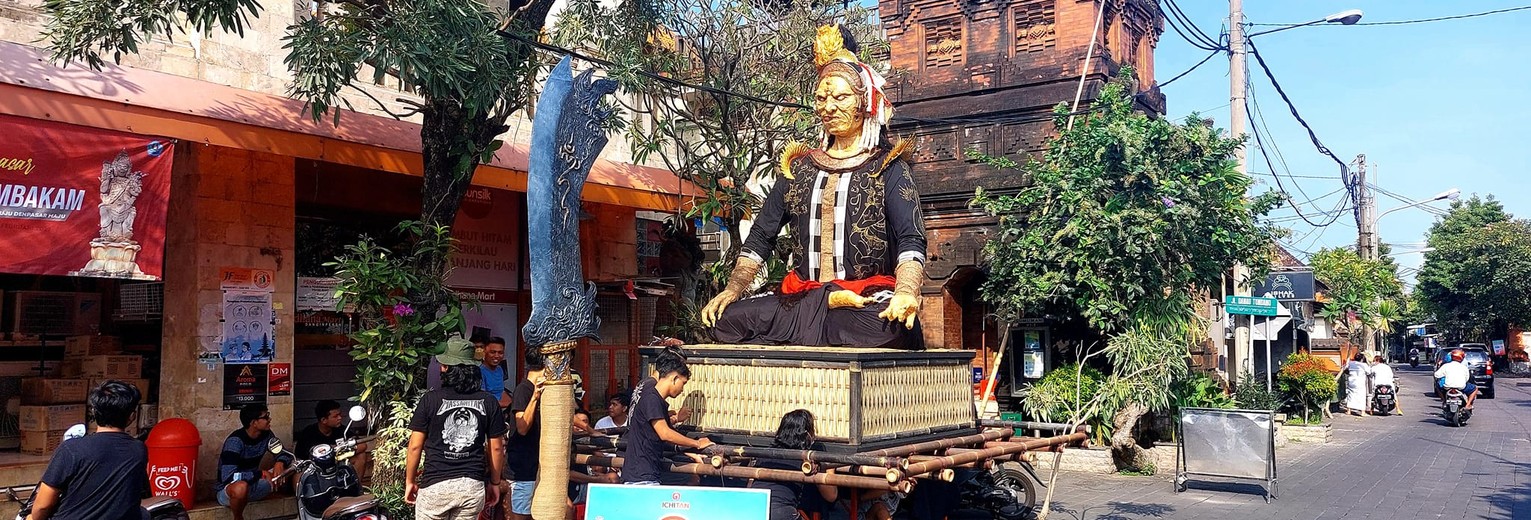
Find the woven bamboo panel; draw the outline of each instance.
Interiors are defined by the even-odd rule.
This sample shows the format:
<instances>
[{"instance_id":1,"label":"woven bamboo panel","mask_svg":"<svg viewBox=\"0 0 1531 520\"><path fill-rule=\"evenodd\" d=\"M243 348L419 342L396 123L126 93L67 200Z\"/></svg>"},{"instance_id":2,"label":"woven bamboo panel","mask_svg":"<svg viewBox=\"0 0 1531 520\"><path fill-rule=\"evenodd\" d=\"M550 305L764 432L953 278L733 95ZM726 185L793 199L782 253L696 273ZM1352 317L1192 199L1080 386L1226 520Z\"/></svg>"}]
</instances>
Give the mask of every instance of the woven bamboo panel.
<instances>
[{"instance_id":1,"label":"woven bamboo panel","mask_svg":"<svg viewBox=\"0 0 1531 520\"><path fill-rule=\"evenodd\" d=\"M850 439L850 371L843 369L789 367L765 367L736 364L692 364L692 375L685 392L679 398L682 407L692 408L693 416L689 423L704 431L729 431L762 436L774 435L781 417L792 410L805 408L814 414L819 437L834 439Z\"/></svg>"},{"instance_id":2,"label":"woven bamboo panel","mask_svg":"<svg viewBox=\"0 0 1531 520\"><path fill-rule=\"evenodd\" d=\"M973 419L973 406L970 381L971 372L967 365L948 365L944 366L899 366L863 369L861 373L862 387L861 397L862 435L867 438L898 437L908 433L936 431L970 423Z\"/></svg>"},{"instance_id":3,"label":"woven bamboo panel","mask_svg":"<svg viewBox=\"0 0 1531 520\"><path fill-rule=\"evenodd\" d=\"M931 351L917 352L875 349L733 345L696 345L684 347L692 373L685 392L672 404L691 409L693 414L687 424L704 433L734 434L767 439L773 436L782 416L793 409L807 409L815 415L818 438L856 447L872 441L911 438L934 433L976 427L971 395L970 370L971 351ZM657 351L645 351L648 359Z\"/></svg>"}]
</instances>

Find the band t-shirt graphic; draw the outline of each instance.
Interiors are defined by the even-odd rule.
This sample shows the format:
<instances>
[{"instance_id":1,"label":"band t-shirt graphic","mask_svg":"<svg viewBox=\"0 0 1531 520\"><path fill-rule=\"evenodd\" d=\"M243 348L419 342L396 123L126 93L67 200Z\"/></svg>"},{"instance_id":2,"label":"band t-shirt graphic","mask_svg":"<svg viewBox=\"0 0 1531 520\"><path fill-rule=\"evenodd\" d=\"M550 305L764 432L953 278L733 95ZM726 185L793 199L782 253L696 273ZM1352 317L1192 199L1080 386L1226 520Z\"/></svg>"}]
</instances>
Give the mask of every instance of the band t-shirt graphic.
<instances>
[{"instance_id":1,"label":"band t-shirt graphic","mask_svg":"<svg viewBox=\"0 0 1531 520\"><path fill-rule=\"evenodd\" d=\"M485 444L489 438L505 435L507 428L503 413L498 405L498 400L486 392L480 391L462 395L451 388L430 391L423 396L411 419L410 430L426 433L424 449L424 470L420 477L420 487L426 487L439 482L461 477L469 477L479 480L485 480L487 473Z\"/></svg>"}]
</instances>

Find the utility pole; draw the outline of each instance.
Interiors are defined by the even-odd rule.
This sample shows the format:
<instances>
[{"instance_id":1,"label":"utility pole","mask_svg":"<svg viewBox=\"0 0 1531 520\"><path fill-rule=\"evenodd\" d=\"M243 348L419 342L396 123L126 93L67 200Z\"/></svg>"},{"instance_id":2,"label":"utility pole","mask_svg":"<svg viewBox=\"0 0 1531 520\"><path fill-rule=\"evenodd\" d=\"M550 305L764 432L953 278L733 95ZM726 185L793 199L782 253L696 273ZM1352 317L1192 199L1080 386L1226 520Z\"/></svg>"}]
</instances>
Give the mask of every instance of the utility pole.
<instances>
[{"instance_id":1,"label":"utility pole","mask_svg":"<svg viewBox=\"0 0 1531 520\"><path fill-rule=\"evenodd\" d=\"M1355 172L1356 183L1353 195L1355 204L1358 234L1358 252L1361 259L1370 261L1378 259L1378 240L1376 234L1376 226L1375 199L1368 185L1366 158L1364 154L1358 154L1355 161ZM1375 352L1374 336L1369 326L1363 321L1359 326L1360 348L1370 356ZM1358 335L1353 332L1352 339Z\"/></svg>"},{"instance_id":2,"label":"utility pole","mask_svg":"<svg viewBox=\"0 0 1531 520\"><path fill-rule=\"evenodd\" d=\"M1230 54L1230 120L1229 127L1230 137L1240 139L1244 137L1246 122L1246 86L1247 60L1243 22L1242 0L1229 0ZM1237 379L1246 373L1253 373L1253 350L1250 331L1252 315L1234 315L1235 331L1229 378L1237 384L1244 384ZM1239 296L1249 296L1251 292L1248 282L1249 269L1241 263L1233 267L1234 293ZM1235 150L1236 169L1241 174L1247 174L1246 150L1241 146Z\"/></svg>"},{"instance_id":3,"label":"utility pole","mask_svg":"<svg viewBox=\"0 0 1531 520\"><path fill-rule=\"evenodd\" d=\"M1356 185L1354 192L1358 234L1358 253L1362 259L1375 260L1379 257L1376 230L1375 199L1371 192L1367 180L1367 169L1366 158L1364 154L1358 154L1355 161Z\"/></svg>"}]
</instances>

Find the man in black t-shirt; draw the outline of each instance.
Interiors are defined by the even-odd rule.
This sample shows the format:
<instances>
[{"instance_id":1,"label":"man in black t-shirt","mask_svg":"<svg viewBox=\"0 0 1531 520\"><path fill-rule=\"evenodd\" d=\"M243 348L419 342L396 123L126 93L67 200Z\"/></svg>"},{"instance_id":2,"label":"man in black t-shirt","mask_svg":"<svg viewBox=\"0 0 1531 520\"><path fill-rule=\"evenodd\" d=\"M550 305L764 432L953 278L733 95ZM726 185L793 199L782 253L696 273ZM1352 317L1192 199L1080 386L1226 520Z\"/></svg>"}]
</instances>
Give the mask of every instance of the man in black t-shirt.
<instances>
[{"instance_id":1,"label":"man in black t-shirt","mask_svg":"<svg viewBox=\"0 0 1531 520\"><path fill-rule=\"evenodd\" d=\"M416 520L452 520L476 517L484 507L498 502L502 465L502 437L506 432L506 423L497 399L482 389L482 375L473 356L472 344L460 338L449 339L446 351L436 357L442 368L442 388L425 393L417 406L410 422L411 434L407 453L405 502L415 506ZM422 454L424 459L424 472L419 470Z\"/></svg>"},{"instance_id":2,"label":"man in black t-shirt","mask_svg":"<svg viewBox=\"0 0 1531 520\"><path fill-rule=\"evenodd\" d=\"M634 389L626 445L621 454L624 460L622 479L625 484L658 485L665 468L663 454L665 443L700 450L714 444L705 437L693 440L674 430L671 425L671 416L665 399L680 396L690 376L690 371L683 358L678 354L667 350L661 353L655 360L656 377L644 380Z\"/></svg>"},{"instance_id":3,"label":"man in black t-shirt","mask_svg":"<svg viewBox=\"0 0 1531 520\"><path fill-rule=\"evenodd\" d=\"M511 483L511 495L509 501L509 520L531 520L531 503L535 488L539 462L540 420L538 410L542 393L544 360L535 348L527 348L523 359L528 371L524 379L518 383L513 394L511 406L513 423L506 449L505 479Z\"/></svg>"},{"instance_id":4,"label":"man in black t-shirt","mask_svg":"<svg viewBox=\"0 0 1531 520\"><path fill-rule=\"evenodd\" d=\"M341 437L343 417L341 413L341 405L333 400L323 400L316 404L314 408L316 423L306 427L295 434L294 439L296 446L296 456L305 459L309 458L313 447L322 444L332 445Z\"/></svg>"},{"instance_id":5,"label":"man in black t-shirt","mask_svg":"<svg viewBox=\"0 0 1531 520\"><path fill-rule=\"evenodd\" d=\"M55 452L35 492L32 513L28 520L138 520L143 513L138 503L148 492L147 464L148 460L145 445L123 431L133 420L141 399L139 391L133 386L117 380L110 380L93 390L89 398L89 407L97 425L97 432L61 444Z\"/></svg>"}]
</instances>

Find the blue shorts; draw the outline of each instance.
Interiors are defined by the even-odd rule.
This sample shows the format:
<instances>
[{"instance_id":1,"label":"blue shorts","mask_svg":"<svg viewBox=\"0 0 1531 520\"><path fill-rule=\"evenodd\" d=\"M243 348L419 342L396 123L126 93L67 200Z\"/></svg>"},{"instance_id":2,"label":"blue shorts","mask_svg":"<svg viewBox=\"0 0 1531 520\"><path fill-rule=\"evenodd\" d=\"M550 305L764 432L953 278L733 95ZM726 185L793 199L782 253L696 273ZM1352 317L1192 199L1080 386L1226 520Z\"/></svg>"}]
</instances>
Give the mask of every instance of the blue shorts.
<instances>
[{"instance_id":1,"label":"blue shorts","mask_svg":"<svg viewBox=\"0 0 1531 520\"><path fill-rule=\"evenodd\" d=\"M252 482L246 481L247 485L246 503L260 500L270 495L273 491L273 487L270 481L265 479L258 479ZM219 504L226 506L230 506L230 497L226 494L227 486L217 491L217 498Z\"/></svg>"},{"instance_id":2,"label":"blue shorts","mask_svg":"<svg viewBox=\"0 0 1531 520\"><path fill-rule=\"evenodd\" d=\"M536 485L536 481L513 481L511 486L510 511L515 514L522 515L530 515L532 500Z\"/></svg>"}]
</instances>

